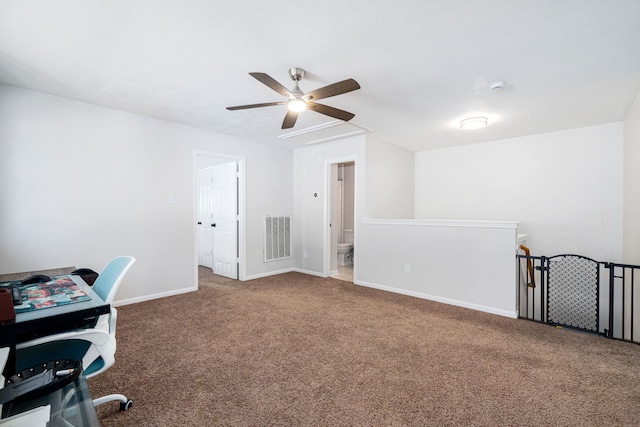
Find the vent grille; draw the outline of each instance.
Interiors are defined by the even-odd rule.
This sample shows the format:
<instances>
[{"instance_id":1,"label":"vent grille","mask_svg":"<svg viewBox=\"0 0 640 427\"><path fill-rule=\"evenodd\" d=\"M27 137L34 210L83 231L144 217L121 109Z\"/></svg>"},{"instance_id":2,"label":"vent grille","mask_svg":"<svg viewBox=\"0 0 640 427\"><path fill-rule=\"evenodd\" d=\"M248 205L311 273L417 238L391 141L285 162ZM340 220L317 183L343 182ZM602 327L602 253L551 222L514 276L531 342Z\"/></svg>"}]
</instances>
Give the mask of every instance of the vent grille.
<instances>
[{"instance_id":1,"label":"vent grille","mask_svg":"<svg viewBox=\"0 0 640 427\"><path fill-rule=\"evenodd\" d=\"M291 216L266 216L264 226L264 262L274 261L291 258Z\"/></svg>"}]
</instances>

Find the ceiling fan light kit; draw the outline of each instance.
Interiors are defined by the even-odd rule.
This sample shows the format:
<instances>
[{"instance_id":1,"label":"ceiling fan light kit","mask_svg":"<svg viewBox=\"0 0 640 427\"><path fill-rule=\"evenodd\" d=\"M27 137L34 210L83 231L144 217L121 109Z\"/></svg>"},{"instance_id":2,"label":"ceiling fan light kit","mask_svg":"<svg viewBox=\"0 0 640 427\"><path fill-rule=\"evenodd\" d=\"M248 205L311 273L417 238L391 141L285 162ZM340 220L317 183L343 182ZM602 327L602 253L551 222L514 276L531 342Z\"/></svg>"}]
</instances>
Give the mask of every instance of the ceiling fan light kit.
<instances>
[{"instance_id":1,"label":"ceiling fan light kit","mask_svg":"<svg viewBox=\"0 0 640 427\"><path fill-rule=\"evenodd\" d=\"M288 103L288 107L289 111L296 112L300 112L305 110L306 108L306 103L303 99L295 98L297 99L290 100Z\"/></svg>"},{"instance_id":2,"label":"ceiling fan light kit","mask_svg":"<svg viewBox=\"0 0 640 427\"><path fill-rule=\"evenodd\" d=\"M279 105L287 105L288 110L282 125L282 129L292 128L295 124L299 113L305 109L309 109L317 112L346 122L355 117L355 114L322 104L316 103L315 101L360 89L360 85L353 79L348 79L305 93L300 90L298 83L304 76L305 71L300 68L294 67L289 70L289 76L294 82L294 87L291 91L266 74L259 72L253 72L248 74L288 99L284 101L226 107L229 110L234 110L256 108Z\"/></svg>"},{"instance_id":3,"label":"ceiling fan light kit","mask_svg":"<svg viewBox=\"0 0 640 427\"><path fill-rule=\"evenodd\" d=\"M468 117L470 118L463 119L460 123L460 128L466 130L478 129L484 127L488 125L488 117Z\"/></svg>"}]
</instances>

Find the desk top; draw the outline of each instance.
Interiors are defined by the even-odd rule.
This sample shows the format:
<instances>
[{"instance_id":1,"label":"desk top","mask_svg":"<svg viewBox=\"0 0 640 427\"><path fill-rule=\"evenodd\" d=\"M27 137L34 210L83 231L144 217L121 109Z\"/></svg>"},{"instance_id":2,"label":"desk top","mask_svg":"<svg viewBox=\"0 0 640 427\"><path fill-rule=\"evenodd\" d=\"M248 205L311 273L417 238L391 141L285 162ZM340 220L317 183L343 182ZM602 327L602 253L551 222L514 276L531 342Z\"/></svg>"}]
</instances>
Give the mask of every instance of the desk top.
<instances>
[{"instance_id":1,"label":"desk top","mask_svg":"<svg viewBox=\"0 0 640 427\"><path fill-rule=\"evenodd\" d=\"M15 320L0 322L0 344L25 341L40 336L58 332L62 330L67 330L84 327L99 315L110 313L110 304L106 303L78 276L70 276L91 299L87 301L78 302L73 304L61 305L44 309L25 312L17 312Z\"/></svg>"},{"instance_id":2,"label":"desk top","mask_svg":"<svg viewBox=\"0 0 640 427\"><path fill-rule=\"evenodd\" d=\"M81 284L76 283L70 275L62 275L64 276L52 277L49 282L24 285L17 283L18 287L22 292L22 304L13 306L16 313L21 313L30 311L46 309L62 305L73 304L92 299Z\"/></svg>"},{"instance_id":3,"label":"desk top","mask_svg":"<svg viewBox=\"0 0 640 427\"><path fill-rule=\"evenodd\" d=\"M51 317L83 310L102 309L106 306L106 310L101 314L109 313L110 309L110 305L104 302L83 280L80 276L75 275L69 276L76 284L80 286L90 299L90 300L79 302L73 304L59 305L54 307L24 312L17 312L16 317L16 322L24 322L36 319Z\"/></svg>"}]
</instances>

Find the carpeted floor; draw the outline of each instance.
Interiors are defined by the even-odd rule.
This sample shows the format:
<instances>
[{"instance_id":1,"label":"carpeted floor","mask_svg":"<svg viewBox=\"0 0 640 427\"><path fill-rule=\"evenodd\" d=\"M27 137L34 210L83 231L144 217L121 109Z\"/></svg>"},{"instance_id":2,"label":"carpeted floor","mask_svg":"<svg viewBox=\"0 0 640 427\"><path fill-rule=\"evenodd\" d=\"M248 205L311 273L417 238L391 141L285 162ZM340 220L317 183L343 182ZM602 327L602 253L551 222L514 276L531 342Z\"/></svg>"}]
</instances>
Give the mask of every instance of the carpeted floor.
<instances>
[{"instance_id":1,"label":"carpeted floor","mask_svg":"<svg viewBox=\"0 0 640 427\"><path fill-rule=\"evenodd\" d=\"M94 397L120 391L135 401L131 411L120 413L115 402L98 408L102 426L421 426L425 425L522 426L585 426L640 425L640 346L521 320L516 320L358 286L344 281L291 273L245 282L234 281L213 276L202 278L200 291L119 308L116 364L104 374L89 381Z\"/></svg>"}]
</instances>

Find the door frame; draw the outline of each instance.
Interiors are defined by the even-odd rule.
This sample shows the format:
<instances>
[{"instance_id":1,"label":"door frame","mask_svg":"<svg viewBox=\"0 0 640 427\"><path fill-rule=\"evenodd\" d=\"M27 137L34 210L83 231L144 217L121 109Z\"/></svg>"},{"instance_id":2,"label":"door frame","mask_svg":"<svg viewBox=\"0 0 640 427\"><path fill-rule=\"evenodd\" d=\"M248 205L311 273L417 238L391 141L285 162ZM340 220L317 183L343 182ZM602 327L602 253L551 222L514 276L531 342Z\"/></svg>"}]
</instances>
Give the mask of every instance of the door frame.
<instances>
[{"instance_id":1,"label":"door frame","mask_svg":"<svg viewBox=\"0 0 640 427\"><path fill-rule=\"evenodd\" d=\"M331 273L331 258L333 251L332 244L332 227L330 227L333 196L332 191L332 174L331 170L333 165L354 162L354 243L357 235L358 221L358 205L357 201L358 189L358 160L356 155L350 155L348 156L325 160L324 176L326 196L324 202L324 221L323 244L323 277L329 277ZM353 280L355 284L357 273L357 264L356 259L358 256L358 252L354 250Z\"/></svg>"},{"instance_id":2,"label":"door frame","mask_svg":"<svg viewBox=\"0 0 640 427\"><path fill-rule=\"evenodd\" d=\"M238 215L237 246L238 280L242 281L246 280L246 187L246 159L243 157L196 149L193 155L193 217L193 227L192 229L194 242L193 247L194 281L194 287L198 289L198 275L199 253L197 217L198 207L198 161L199 157L210 157L222 159L235 162L237 165L237 174L238 180L237 193Z\"/></svg>"}]
</instances>

